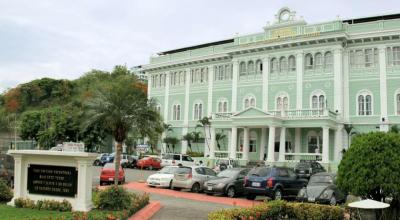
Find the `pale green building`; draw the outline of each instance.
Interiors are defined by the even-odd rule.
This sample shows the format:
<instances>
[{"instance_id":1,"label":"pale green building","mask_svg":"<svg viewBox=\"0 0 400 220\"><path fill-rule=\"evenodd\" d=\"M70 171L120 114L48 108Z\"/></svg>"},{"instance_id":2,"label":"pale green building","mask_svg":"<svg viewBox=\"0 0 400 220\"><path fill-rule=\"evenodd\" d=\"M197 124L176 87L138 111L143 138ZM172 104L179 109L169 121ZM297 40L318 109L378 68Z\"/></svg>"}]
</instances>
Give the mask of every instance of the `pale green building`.
<instances>
[{"instance_id":1,"label":"pale green building","mask_svg":"<svg viewBox=\"0 0 400 220\"><path fill-rule=\"evenodd\" d=\"M400 14L394 14L344 20L340 19L316 24L308 24L288 8L283 8L277 12L274 22L268 22L260 33L235 37L228 39L159 53L150 59L150 63L141 67L148 77L148 95L158 101L158 108L166 123L173 125L173 132L166 132L163 136L174 136L181 139L184 134L196 130L204 133L204 129L194 127L203 116L211 116L211 128L205 130L206 144L200 144L199 149L211 158L238 158L243 163L263 160L269 163L282 163L288 165L301 159L316 159L325 165L335 167L340 160L342 151L348 147L348 136L344 128L344 124L351 124L356 132L387 131L392 125L400 124ZM188 152L188 146L184 140L175 147L175 152ZM226 136L216 144L216 136ZM197 151L197 145L192 143L192 150Z\"/></svg>"}]
</instances>

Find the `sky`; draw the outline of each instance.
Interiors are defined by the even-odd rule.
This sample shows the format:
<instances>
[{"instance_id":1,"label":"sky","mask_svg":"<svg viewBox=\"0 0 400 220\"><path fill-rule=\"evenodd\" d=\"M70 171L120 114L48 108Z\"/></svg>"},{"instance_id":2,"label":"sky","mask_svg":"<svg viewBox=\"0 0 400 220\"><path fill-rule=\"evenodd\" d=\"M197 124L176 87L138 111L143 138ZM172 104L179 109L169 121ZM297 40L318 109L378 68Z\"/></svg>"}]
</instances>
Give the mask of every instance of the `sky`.
<instances>
[{"instance_id":1,"label":"sky","mask_svg":"<svg viewBox=\"0 0 400 220\"><path fill-rule=\"evenodd\" d=\"M0 92L15 86L38 78L49 77L59 79L76 79L92 69L97 69L109 71L116 65L124 65L130 67L148 63L150 56L159 52L172 49L231 38L237 34L241 35L261 32L268 21L274 21L274 16L279 9L286 6L295 11L310 24L334 20L339 16L344 19L391 13L400 13L399 0L303 0L283 0L279 1L265 0L199 0L195 1L173 0L55 0L0 0Z\"/></svg>"}]
</instances>

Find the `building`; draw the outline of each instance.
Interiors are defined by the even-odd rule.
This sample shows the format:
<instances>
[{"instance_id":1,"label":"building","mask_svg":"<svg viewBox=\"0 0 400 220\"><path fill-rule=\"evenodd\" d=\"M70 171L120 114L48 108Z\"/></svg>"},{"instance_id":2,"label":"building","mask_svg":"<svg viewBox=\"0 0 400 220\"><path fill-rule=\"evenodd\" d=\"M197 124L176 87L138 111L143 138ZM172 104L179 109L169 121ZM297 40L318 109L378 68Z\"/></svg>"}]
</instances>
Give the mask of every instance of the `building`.
<instances>
[{"instance_id":1,"label":"building","mask_svg":"<svg viewBox=\"0 0 400 220\"><path fill-rule=\"evenodd\" d=\"M142 66L136 66L131 68L131 72L136 75L139 81L145 84L147 84L147 76L144 71L143 72Z\"/></svg>"},{"instance_id":2,"label":"building","mask_svg":"<svg viewBox=\"0 0 400 220\"><path fill-rule=\"evenodd\" d=\"M400 14L393 14L344 20L338 18L333 21L314 24L308 24L301 18L297 18L295 12L285 7L278 11L274 22L266 24L262 32L164 52L150 58L150 63L141 67L148 76L148 95L159 103L158 108L165 121L173 126L173 131L166 132L164 136L174 136L181 139L182 135L195 130L200 131L207 137L204 144L198 146L211 158L223 157L240 159L242 163L264 160L268 163L285 164L303 159L315 159L328 166L336 167L341 158L342 150L348 147L349 138L345 128L351 125L357 133L373 131L388 131L391 125L400 124ZM211 127L206 129L195 128L198 120L205 116L211 116ZM186 153L189 144L182 141L175 146L175 151ZM197 150L196 144L192 143L191 149Z\"/></svg>"}]
</instances>

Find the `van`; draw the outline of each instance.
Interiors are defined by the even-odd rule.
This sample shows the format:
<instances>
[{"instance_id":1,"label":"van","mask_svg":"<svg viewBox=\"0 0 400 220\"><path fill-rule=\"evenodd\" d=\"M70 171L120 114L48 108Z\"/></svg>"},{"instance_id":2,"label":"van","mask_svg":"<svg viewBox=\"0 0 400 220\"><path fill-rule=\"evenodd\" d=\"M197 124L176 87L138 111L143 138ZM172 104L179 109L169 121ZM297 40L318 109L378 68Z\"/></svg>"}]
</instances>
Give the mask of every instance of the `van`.
<instances>
[{"instance_id":1,"label":"van","mask_svg":"<svg viewBox=\"0 0 400 220\"><path fill-rule=\"evenodd\" d=\"M192 166L196 165L195 164L194 160L188 155L178 154L163 154L162 157L161 167L173 165Z\"/></svg>"}]
</instances>

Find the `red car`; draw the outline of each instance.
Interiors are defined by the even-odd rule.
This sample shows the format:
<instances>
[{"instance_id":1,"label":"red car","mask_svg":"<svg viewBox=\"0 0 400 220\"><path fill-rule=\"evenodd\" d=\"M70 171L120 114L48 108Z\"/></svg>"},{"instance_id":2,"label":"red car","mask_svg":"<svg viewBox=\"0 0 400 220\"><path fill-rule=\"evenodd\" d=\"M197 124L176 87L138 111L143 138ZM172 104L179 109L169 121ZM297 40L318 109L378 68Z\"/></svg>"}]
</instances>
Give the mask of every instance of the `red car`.
<instances>
[{"instance_id":1,"label":"red car","mask_svg":"<svg viewBox=\"0 0 400 220\"><path fill-rule=\"evenodd\" d=\"M154 169L161 169L161 160L159 158L151 157L147 157L140 159L137 163L137 167L140 169L145 169L147 168L151 170Z\"/></svg>"},{"instance_id":2,"label":"red car","mask_svg":"<svg viewBox=\"0 0 400 220\"><path fill-rule=\"evenodd\" d=\"M109 183L114 183L115 171L115 164L113 163L106 163L102 169L101 168L100 181L100 185L103 185ZM124 183L125 183L125 174L123 169L120 165L119 170L119 184Z\"/></svg>"}]
</instances>

